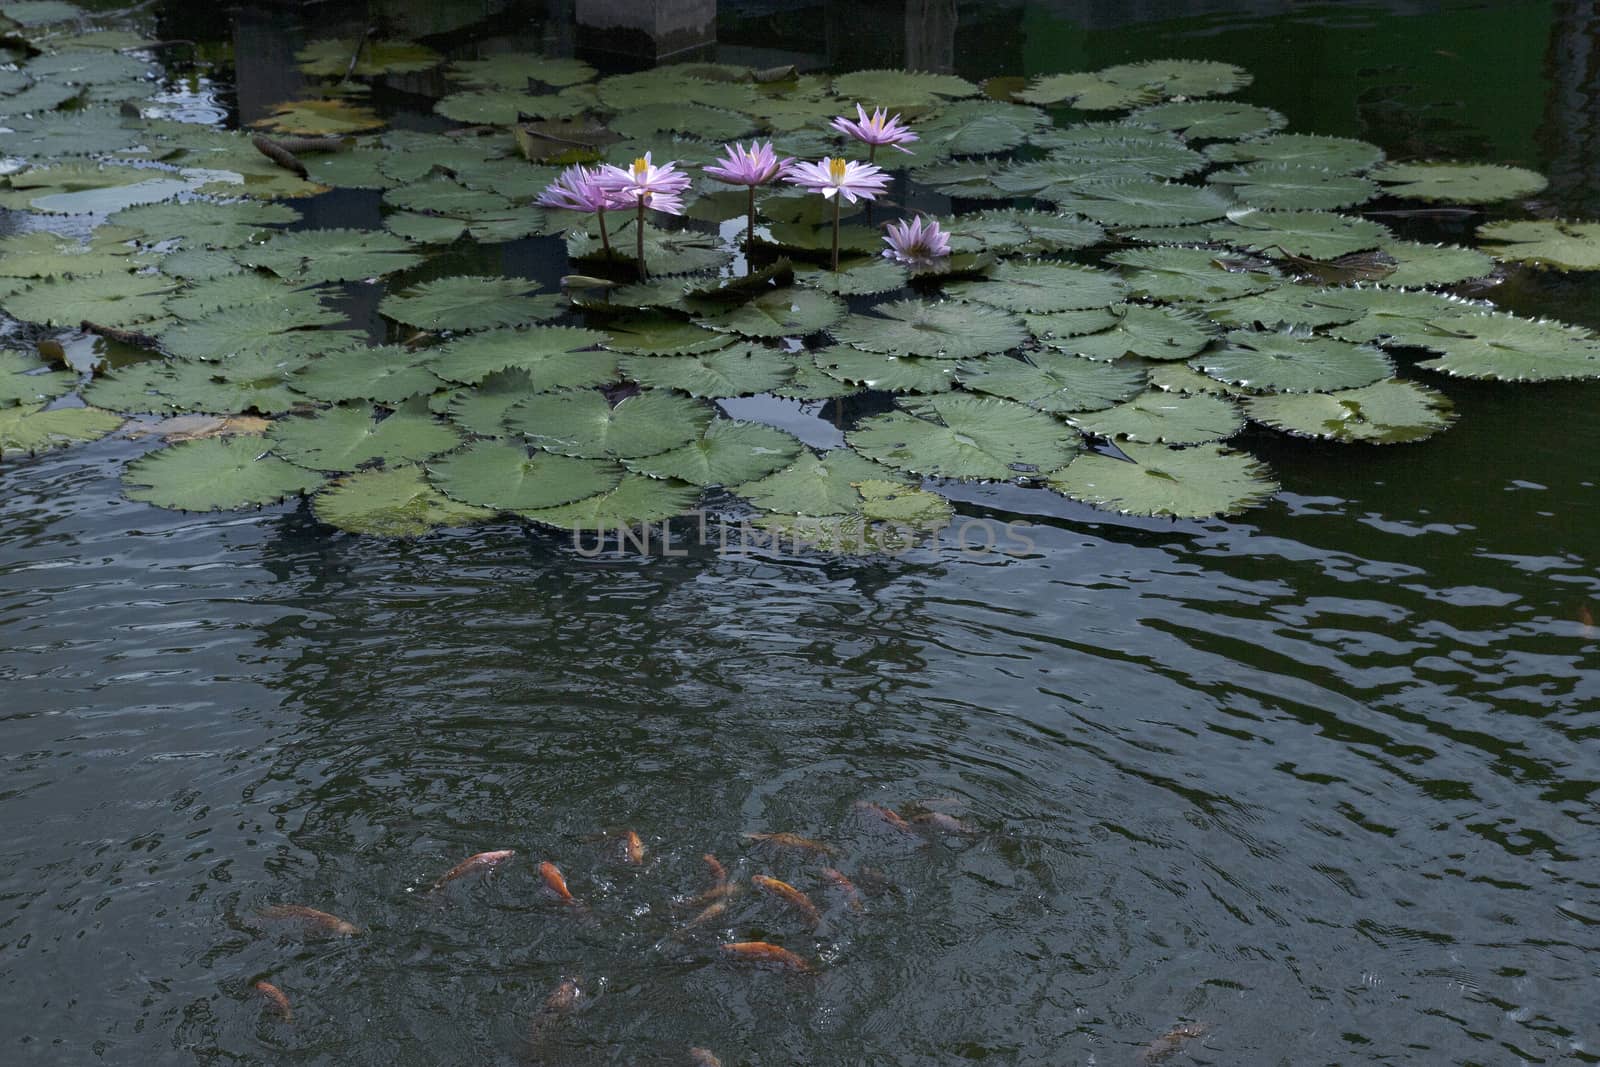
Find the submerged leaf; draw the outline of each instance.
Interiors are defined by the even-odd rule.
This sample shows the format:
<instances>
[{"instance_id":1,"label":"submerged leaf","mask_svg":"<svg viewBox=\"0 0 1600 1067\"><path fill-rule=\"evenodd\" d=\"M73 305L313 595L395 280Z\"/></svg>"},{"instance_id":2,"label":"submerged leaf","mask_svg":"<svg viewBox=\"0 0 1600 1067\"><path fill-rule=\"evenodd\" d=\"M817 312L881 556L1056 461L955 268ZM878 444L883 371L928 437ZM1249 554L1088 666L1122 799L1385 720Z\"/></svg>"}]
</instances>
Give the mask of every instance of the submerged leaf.
<instances>
[{"instance_id":1,"label":"submerged leaf","mask_svg":"<svg viewBox=\"0 0 1600 1067\"><path fill-rule=\"evenodd\" d=\"M1388 380L1363 388L1327 393L1265 396L1244 401L1250 419L1294 435L1373 444L1392 444L1424 440L1448 427L1452 419L1450 400L1433 390L1408 381Z\"/></svg>"},{"instance_id":2,"label":"submerged leaf","mask_svg":"<svg viewBox=\"0 0 1600 1067\"><path fill-rule=\"evenodd\" d=\"M205 439L174 444L129 463L122 476L127 497L171 509L191 511L229 510L275 503L287 496L312 491L322 484L323 476L267 453L260 439L251 437Z\"/></svg>"},{"instance_id":3,"label":"submerged leaf","mask_svg":"<svg viewBox=\"0 0 1600 1067\"><path fill-rule=\"evenodd\" d=\"M1124 460L1098 453L1086 453L1047 477L1047 485L1058 493L1097 507L1138 516L1199 519L1220 515L1232 515L1267 502L1279 490L1266 469L1255 457L1212 444L1180 449L1160 445L1131 443L1119 446L1128 459Z\"/></svg>"}]
</instances>

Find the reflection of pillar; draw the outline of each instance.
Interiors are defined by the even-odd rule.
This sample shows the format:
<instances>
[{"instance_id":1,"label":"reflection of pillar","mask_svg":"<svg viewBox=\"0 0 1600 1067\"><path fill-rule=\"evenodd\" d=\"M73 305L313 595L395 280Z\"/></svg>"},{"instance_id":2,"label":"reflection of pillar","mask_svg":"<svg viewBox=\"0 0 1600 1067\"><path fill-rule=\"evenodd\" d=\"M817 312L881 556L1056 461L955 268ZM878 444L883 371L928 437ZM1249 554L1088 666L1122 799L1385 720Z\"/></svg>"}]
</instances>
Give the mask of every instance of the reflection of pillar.
<instances>
[{"instance_id":1,"label":"reflection of pillar","mask_svg":"<svg viewBox=\"0 0 1600 1067\"><path fill-rule=\"evenodd\" d=\"M245 6L240 8L234 30L235 76L240 125L245 125L264 116L270 106L297 97L304 80L298 69L294 53L301 45L300 34L292 22L276 11Z\"/></svg>"},{"instance_id":2,"label":"reflection of pillar","mask_svg":"<svg viewBox=\"0 0 1600 1067\"><path fill-rule=\"evenodd\" d=\"M901 65L904 53L902 36L907 22L903 16L905 0L828 0L824 10L826 47L829 66L835 70L894 68Z\"/></svg>"},{"instance_id":3,"label":"reflection of pillar","mask_svg":"<svg viewBox=\"0 0 1600 1067\"><path fill-rule=\"evenodd\" d=\"M958 18L955 0L905 0L905 69L942 73L953 73L955 64L955 43Z\"/></svg>"},{"instance_id":4,"label":"reflection of pillar","mask_svg":"<svg viewBox=\"0 0 1600 1067\"><path fill-rule=\"evenodd\" d=\"M1544 120L1539 131L1550 186L1547 195L1563 214L1600 214L1600 194L1596 191L1595 175L1600 173L1600 130L1595 129L1600 101L1600 17L1590 3L1577 0L1559 0L1553 5L1550 38L1545 63L1547 90Z\"/></svg>"},{"instance_id":5,"label":"reflection of pillar","mask_svg":"<svg viewBox=\"0 0 1600 1067\"><path fill-rule=\"evenodd\" d=\"M716 38L717 0L575 0L574 7L580 48L623 53L656 59L714 43Z\"/></svg>"}]
</instances>

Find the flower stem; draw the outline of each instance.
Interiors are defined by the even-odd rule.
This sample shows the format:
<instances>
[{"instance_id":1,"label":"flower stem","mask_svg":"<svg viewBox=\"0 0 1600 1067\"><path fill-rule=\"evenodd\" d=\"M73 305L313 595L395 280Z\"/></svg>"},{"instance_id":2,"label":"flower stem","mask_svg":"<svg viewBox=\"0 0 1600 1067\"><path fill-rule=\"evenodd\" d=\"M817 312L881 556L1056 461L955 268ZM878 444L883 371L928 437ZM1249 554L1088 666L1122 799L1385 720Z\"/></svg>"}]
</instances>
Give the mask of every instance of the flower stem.
<instances>
[{"instance_id":1,"label":"flower stem","mask_svg":"<svg viewBox=\"0 0 1600 1067\"><path fill-rule=\"evenodd\" d=\"M599 208L596 212L604 252L608 260L612 258L612 250L606 225L604 208Z\"/></svg>"},{"instance_id":2,"label":"flower stem","mask_svg":"<svg viewBox=\"0 0 1600 1067\"><path fill-rule=\"evenodd\" d=\"M833 198L834 204L832 235L832 271L837 272L839 268L840 220L841 215L842 195L837 195Z\"/></svg>"},{"instance_id":3,"label":"flower stem","mask_svg":"<svg viewBox=\"0 0 1600 1067\"><path fill-rule=\"evenodd\" d=\"M749 267L749 254L753 246L753 241L755 217L755 185L749 187L747 238L746 245L747 267Z\"/></svg>"},{"instance_id":4,"label":"flower stem","mask_svg":"<svg viewBox=\"0 0 1600 1067\"><path fill-rule=\"evenodd\" d=\"M869 163L875 163L875 155L877 147L876 143L869 143Z\"/></svg>"},{"instance_id":5,"label":"flower stem","mask_svg":"<svg viewBox=\"0 0 1600 1067\"><path fill-rule=\"evenodd\" d=\"M648 278L646 267L644 249L645 205L643 198L638 201L638 207L636 227L636 255L640 282Z\"/></svg>"}]
</instances>

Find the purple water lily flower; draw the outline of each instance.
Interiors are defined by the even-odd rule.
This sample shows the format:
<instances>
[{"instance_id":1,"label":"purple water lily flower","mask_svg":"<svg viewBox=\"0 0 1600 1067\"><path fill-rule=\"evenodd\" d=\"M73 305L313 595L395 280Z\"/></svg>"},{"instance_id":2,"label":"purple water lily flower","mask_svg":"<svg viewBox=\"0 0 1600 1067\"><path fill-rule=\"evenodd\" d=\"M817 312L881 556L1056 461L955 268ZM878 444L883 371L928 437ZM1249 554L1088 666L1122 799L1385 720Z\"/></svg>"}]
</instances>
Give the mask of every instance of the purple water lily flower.
<instances>
[{"instance_id":1,"label":"purple water lily flower","mask_svg":"<svg viewBox=\"0 0 1600 1067\"><path fill-rule=\"evenodd\" d=\"M852 120L845 116L836 117L831 124L834 129L869 145L869 159L874 159L877 148L882 145L890 145L910 155L910 150L901 146L919 139L917 134L904 125L899 114L889 117L885 108L876 108L870 117L862 106L857 102L858 120Z\"/></svg>"},{"instance_id":2,"label":"purple water lily flower","mask_svg":"<svg viewBox=\"0 0 1600 1067\"><path fill-rule=\"evenodd\" d=\"M726 156L717 163L703 167L705 173L718 180L731 184L747 186L749 191L747 238L747 248L752 244L755 219L755 189L780 177L796 162L790 157L779 159L771 142L762 143L753 140L748 149L734 143L724 145Z\"/></svg>"},{"instance_id":3,"label":"purple water lily flower","mask_svg":"<svg viewBox=\"0 0 1600 1067\"><path fill-rule=\"evenodd\" d=\"M659 166L653 164L651 154L647 152L626 169L606 164L601 170L599 180L622 202L636 206L636 254L641 279L647 275L644 257L644 218L646 208L652 208L669 214L682 215L684 207L681 195L690 187L690 177L677 169L676 160Z\"/></svg>"},{"instance_id":4,"label":"purple water lily flower","mask_svg":"<svg viewBox=\"0 0 1600 1067\"><path fill-rule=\"evenodd\" d=\"M872 200L885 190L889 179L876 165L837 158L826 157L818 163L797 162L790 167L785 180L834 200L832 265L834 270L838 270L839 248L840 211L842 200L847 199L853 203L860 199Z\"/></svg>"},{"instance_id":5,"label":"purple water lily flower","mask_svg":"<svg viewBox=\"0 0 1600 1067\"><path fill-rule=\"evenodd\" d=\"M619 199L602 180L600 169L574 165L563 170L538 198L537 204L545 207L596 214L598 220L604 249L609 257L611 250L605 220L605 212L610 209L632 206L631 202Z\"/></svg>"},{"instance_id":6,"label":"purple water lily flower","mask_svg":"<svg viewBox=\"0 0 1600 1067\"><path fill-rule=\"evenodd\" d=\"M923 216L912 219L905 219L888 224L884 240L890 246L882 255L905 265L924 268L933 265L938 260L949 256L951 252L949 237L936 220Z\"/></svg>"}]
</instances>

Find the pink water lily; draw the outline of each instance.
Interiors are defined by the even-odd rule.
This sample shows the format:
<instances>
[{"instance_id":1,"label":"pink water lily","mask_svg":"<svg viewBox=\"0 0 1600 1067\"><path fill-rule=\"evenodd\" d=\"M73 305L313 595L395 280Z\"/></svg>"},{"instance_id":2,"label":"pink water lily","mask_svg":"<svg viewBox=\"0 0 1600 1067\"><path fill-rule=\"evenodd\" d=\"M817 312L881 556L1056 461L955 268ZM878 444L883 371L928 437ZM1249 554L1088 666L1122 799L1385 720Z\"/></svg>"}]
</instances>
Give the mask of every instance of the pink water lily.
<instances>
[{"instance_id":1,"label":"pink water lily","mask_svg":"<svg viewBox=\"0 0 1600 1067\"><path fill-rule=\"evenodd\" d=\"M836 117L831 124L832 128L869 145L869 159L875 158L876 148L881 145L890 145L903 152L911 153L902 145L919 140L918 136L903 123L899 114L889 117L885 108L876 108L870 117L861 104L857 103L858 120L852 120L845 116Z\"/></svg>"},{"instance_id":2,"label":"pink water lily","mask_svg":"<svg viewBox=\"0 0 1600 1067\"><path fill-rule=\"evenodd\" d=\"M907 266L926 267L951 254L949 236L942 229L937 221L924 216L913 219L905 219L888 224L884 240L890 247L881 254Z\"/></svg>"},{"instance_id":3,"label":"pink water lily","mask_svg":"<svg viewBox=\"0 0 1600 1067\"><path fill-rule=\"evenodd\" d=\"M603 247L609 257L611 250L605 220L605 210L632 206L631 202L622 200L601 180L601 169L576 165L565 168L537 199L538 206L596 214L599 225Z\"/></svg>"},{"instance_id":4,"label":"pink water lily","mask_svg":"<svg viewBox=\"0 0 1600 1067\"><path fill-rule=\"evenodd\" d=\"M747 186L749 191L747 238L747 247L753 244L755 217L755 189L780 177L796 162L793 158L779 159L771 142L762 143L753 140L748 149L736 143L725 144L725 158L703 168L705 173L716 179L730 184Z\"/></svg>"},{"instance_id":5,"label":"pink water lily","mask_svg":"<svg viewBox=\"0 0 1600 1067\"><path fill-rule=\"evenodd\" d=\"M794 163L784 179L834 201L832 265L834 271L838 271L841 203L845 198L853 203L860 199L873 200L884 191L890 178L876 165L830 157L826 157L818 163Z\"/></svg>"},{"instance_id":6,"label":"pink water lily","mask_svg":"<svg viewBox=\"0 0 1600 1067\"><path fill-rule=\"evenodd\" d=\"M649 208L676 215L683 214L682 194L690 187L690 177L677 169L676 160L656 167L653 163L649 152L638 158L626 169L607 164L601 170L599 179L614 196L626 203L636 205L636 258L641 279L647 276L644 255L644 233L645 211Z\"/></svg>"}]
</instances>

